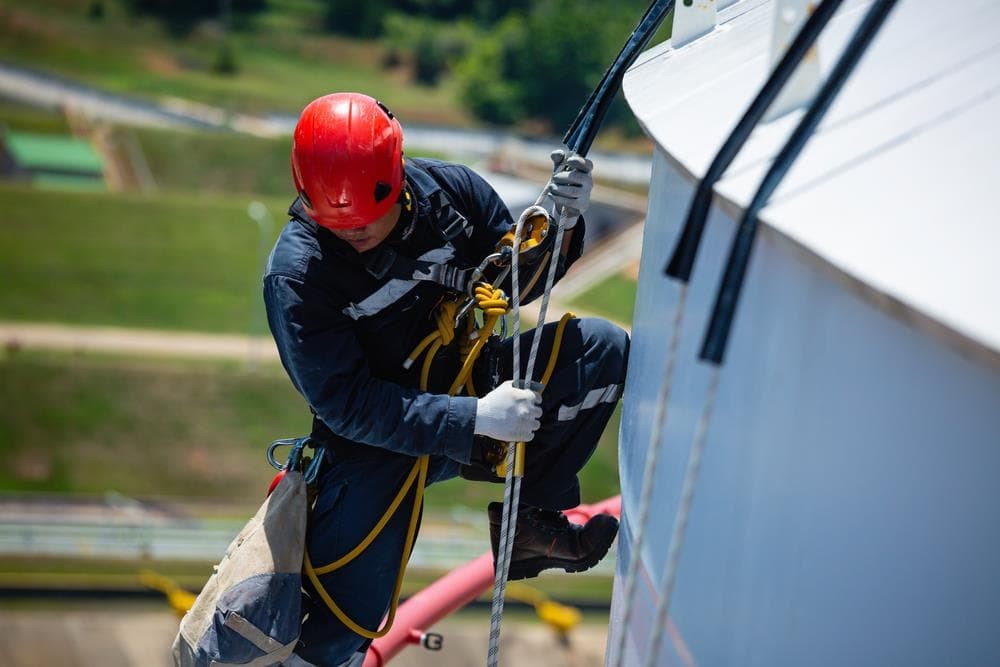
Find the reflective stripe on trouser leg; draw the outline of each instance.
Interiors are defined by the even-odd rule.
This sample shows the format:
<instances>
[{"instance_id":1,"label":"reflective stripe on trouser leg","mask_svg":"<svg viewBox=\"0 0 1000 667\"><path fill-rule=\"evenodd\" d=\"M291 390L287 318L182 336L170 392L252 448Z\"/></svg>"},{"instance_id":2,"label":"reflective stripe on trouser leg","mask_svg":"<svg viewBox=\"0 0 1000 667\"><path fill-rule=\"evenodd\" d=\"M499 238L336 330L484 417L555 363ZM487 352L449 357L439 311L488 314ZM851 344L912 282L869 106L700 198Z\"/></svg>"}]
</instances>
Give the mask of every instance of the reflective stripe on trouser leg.
<instances>
[{"instance_id":1,"label":"reflective stripe on trouser leg","mask_svg":"<svg viewBox=\"0 0 1000 667\"><path fill-rule=\"evenodd\" d=\"M560 406L557 415L557 421L569 421L575 419L581 410L591 409L601 403L609 403L616 404L621 395L622 388L622 384L614 384L599 388L589 391L582 402L571 406Z\"/></svg>"}]
</instances>

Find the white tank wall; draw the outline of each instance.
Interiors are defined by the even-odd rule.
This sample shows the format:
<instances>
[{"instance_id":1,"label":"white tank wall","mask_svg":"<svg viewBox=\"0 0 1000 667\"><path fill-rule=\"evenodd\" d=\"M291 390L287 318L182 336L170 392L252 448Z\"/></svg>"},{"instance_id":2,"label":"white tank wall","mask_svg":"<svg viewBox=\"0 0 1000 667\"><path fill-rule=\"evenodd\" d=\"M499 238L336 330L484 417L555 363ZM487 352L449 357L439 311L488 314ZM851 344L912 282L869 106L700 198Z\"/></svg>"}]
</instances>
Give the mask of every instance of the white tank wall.
<instances>
[{"instance_id":1,"label":"white tank wall","mask_svg":"<svg viewBox=\"0 0 1000 667\"><path fill-rule=\"evenodd\" d=\"M951 347L883 311L832 270L766 226L759 236L727 354L671 608L676 631L665 637L659 665L1000 665L1000 483L1000 371L966 359ZM678 286L662 274L693 189L666 156L655 155L622 424L620 458L624 513L611 629L627 633L626 665L641 664L646 647L694 425L703 406L710 369L696 359L735 222L715 207L690 286L668 419L631 623L622 629L621 579L634 535L639 493Z\"/></svg>"}]
</instances>

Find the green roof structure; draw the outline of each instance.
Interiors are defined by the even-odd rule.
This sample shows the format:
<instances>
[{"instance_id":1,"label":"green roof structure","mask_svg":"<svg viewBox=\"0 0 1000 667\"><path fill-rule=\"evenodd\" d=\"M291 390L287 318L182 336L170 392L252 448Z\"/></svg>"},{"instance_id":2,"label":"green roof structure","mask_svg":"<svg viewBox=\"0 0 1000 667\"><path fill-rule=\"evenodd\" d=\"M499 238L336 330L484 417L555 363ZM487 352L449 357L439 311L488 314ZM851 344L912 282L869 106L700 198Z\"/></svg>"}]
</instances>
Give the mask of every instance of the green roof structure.
<instances>
[{"instance_id":1,"label":"green roof structure","mask_svg":"<svg viewBox=\"0 0 1000 667\"><path fill-rule=\"evenodd\" d=\"M104 160L87 140L58 135L8 131L3 138L6 151L19 170L29 173L31 182L42 187L69 187L73 189L95 189L102 190L106 188L103 177L104 171Z\"/></svg>"}]
</instances>

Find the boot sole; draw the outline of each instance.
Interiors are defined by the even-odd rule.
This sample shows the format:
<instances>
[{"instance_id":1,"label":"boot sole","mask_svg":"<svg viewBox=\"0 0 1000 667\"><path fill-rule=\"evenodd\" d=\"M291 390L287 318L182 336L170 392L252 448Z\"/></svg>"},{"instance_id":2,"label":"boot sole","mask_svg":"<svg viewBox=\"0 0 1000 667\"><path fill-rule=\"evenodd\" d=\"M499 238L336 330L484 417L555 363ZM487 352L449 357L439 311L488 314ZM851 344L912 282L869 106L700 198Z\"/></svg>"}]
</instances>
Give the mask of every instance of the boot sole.
<instances>
[{"instance_id":1,"label":"boot sole","mask_svg":"<svg viewBox=\"0 0 1000 667\"><path fill-rule=\"evenodd\" d=\"M568 573L574 573L586 571L597 565L605 556L614 540L609 541L600 551L595 551L588 559L576 561L568 561L564 559L559 559L540 557L514 563L511 563L508 575L508 581L514 581L537 577L543 571L547 569L562 569Z\"/></svg>"}]
</instances>

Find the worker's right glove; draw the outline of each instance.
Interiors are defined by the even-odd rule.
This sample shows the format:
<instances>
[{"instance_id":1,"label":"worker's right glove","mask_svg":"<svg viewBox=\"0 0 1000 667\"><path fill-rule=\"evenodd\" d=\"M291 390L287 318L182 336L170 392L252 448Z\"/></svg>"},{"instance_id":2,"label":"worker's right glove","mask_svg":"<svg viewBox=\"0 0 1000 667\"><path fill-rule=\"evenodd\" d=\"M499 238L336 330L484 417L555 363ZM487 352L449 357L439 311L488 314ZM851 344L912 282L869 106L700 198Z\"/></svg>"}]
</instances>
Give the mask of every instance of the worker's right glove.
<instances>
[{"instance_id":1,"label":"worker's right glove","mask_svg":"<svg viewBox=\"0 0 1000 667\"><path fill-rule=\"evenodd\" d=\"M478 399L474 429L475 435L483 435L504 442L527 442L532 439L535 431L539 428L542 412L540 394L528 389L519 389L514 387L511 381L507 381L483 397Z\"/></svg>"}]
</instances>

